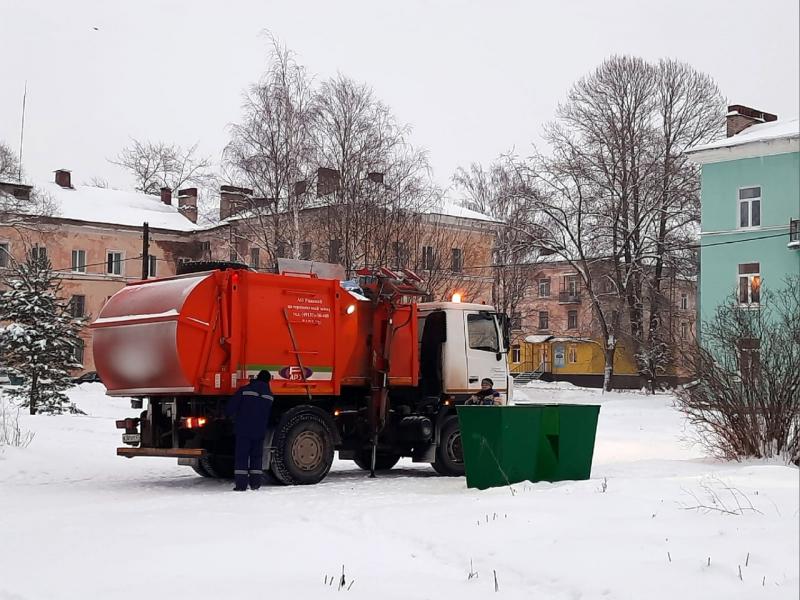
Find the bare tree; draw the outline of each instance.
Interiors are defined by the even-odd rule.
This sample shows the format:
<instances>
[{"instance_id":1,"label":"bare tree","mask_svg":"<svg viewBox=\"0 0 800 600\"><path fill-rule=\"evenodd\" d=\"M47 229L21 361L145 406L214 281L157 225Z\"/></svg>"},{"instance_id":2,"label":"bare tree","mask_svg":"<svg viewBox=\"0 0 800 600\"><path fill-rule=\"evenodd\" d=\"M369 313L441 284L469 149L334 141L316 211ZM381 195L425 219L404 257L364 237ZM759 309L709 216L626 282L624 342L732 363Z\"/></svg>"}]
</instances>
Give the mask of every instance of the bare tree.
<instances>
[{"instance_id":1,"label":"bare tree","mask_svg":"<svg viewBox=\"0 0 800 600\"><path fill-rule=\"evenodd\" d=\"M287 247L292 258L299 258L301 238L300 212L308 203L307 190L314 174L314 167L311 163L311 151L310 114L312 109L313 91L311 80L304 67L297 62L295 55L270 35L271 47L267 69L261 81L251 87L244 97L242 122L231 125L231 139L223 152L228 180L242 183L255 191L246 208L249 218L242 221L241 234L268 254L272 263L276 263L279 246Z\"/></svg>"},{"instance_id":2,"label":"bare tree","mask_svg":"<svg viewBox=\"0 0 800 600\"><path fill-rule=\"evenodd\" d=\"M486 169L481 165L473 162L468 169L459 168L453 177L456 190L462 194L464 206L493 218L491 246L491 265L480 273L492 277L492 302L496 309L512 317L512 325L519 325L524 316L521 311L523 301L531 287L538 254L538 249L531 245L529 237L519 225L530 220L530 214L523 194L518 193L516 173L507 161L497 160Z\"/></svg>"},{"instance_id":3,"label":"bare tree","mask_svg":"<svg viewBox=\"0 0 800 600\"><path fill-rule=\"evenodd\" d=\"M17 154L6 144L0 141L0 182L16 182L21 180L21 172L19 160Z\"/></svg>"},{"instance_id":4,"label":"bare tree","mask_svg":"<svg viewBox=\"0 0 800 600\"><path fill-rule=\"evenodd\" d=\"M579 277L590 305L604 355L604 389L611 390L615 354L620 333L621 315L625 300L618 287L606 285L606 281L613 282L620 274L609 268L609 261L604 255L607 245L603 230L606 217L601 209L603 205L597 188L586 175L587 164L580 151L568 136L551 136L552 157L537 155L528 163L516 163L517 175L520 181L518 193L524 196L530 214L539 216L537 223L521 222L531 243L546 252L556 256L569 265Z\"/></svg>"},{"instance_id":5,"label":"bare tree","mask_svg":"<svg viewBox=\"0 0 800 600\"><path fill-rule=\"evenodd\" d=\"M110 162L124 168L133 176L135 189L146 194L158 195L162 186L175 190L192 185L199 187L207 187L215 184L216 178L212 171L212 163L210 158L198 155L198 143L186 148L174 143L143 141L132 139L130 144L123 148L114 160L110 158Z\"/></svg>"},{"instance_id":6,"label":"bare tree","mask_svg":"<svg viewBox=\"0 0 800 600\"><path fill-rule=\"evenodd\" d=\"M677 273L691 271L695 262L686 248L696 232L699 214L699 172L685 159L684 149L713 138L722 128L724 100L712 79L683 63L665 59L654 65L636 57L611 57L570 89L566 102L559 106L556 121L546 127L546 137L553 150L553 159L537 158L530 170L546 191L537 204L540 208L552 199L560 210L548 212L548 217L562 228L570 221L580 220L584 249L592 250L585 258L604 261L602 288L617 299L605 304L618 321L612 336L627 336L640 363L640 371L655 388L655 379L672 357L672 341L662 316L668 305L662 283ZM564 254L573 254L576 243L568 235L571 245Z\"/></svg>"},{"instance_id":7,"label":"bare tree","mask_svg":"<svg viewBox=\"0 0 800 600\"><path fill-rule=\"evenodd\" d=\"M697 346L691 356L691 362L697 381L678 392L678 407L698 430L703 444L716 455L729 459L781 457L800 465L800 302L800 278L794 277L786 281L782 289L761 290L760 306L741 306L735 294L717 310L713 318L703 324L701 345Z\"/></svg>"},{"instance_id":8,"label":"bare tree","mask_svg":"<svg viewBox=\"0 0 800 600\"><path fill-rule=\"evenodd\" d=\"M409 128L398 124L391 110L376 98L369 87L340 75L322 83L316 93L313 117L314 162L320 167L331 169L326 175L326 182L318 181L318 202L325 207L326 221L324 225L331 247L331 257L339 258L349 274L358 266L380 263L386 253L386 240L401 233L406 225L413 222L414 216L436 199L428 176L429 168L426 153L411 146L405 138Z\"/></svg>"}]
</instances>

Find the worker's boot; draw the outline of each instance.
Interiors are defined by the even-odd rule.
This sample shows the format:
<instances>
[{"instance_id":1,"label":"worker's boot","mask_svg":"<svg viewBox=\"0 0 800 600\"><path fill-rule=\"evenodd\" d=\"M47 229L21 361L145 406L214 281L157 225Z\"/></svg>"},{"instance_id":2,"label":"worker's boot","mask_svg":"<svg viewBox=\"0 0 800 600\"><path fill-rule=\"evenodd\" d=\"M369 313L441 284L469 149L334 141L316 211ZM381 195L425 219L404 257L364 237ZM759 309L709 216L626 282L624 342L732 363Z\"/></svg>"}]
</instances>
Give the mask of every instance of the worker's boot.
<instances>
[{"instance_id":1,"label":"worker's boot","mask_svg":"<svg viewBox=\"0 0 800 600\"><path fill-rule=\"evenodd\" d=\"M263 478L263 470L250 470L249 475L249 482L251 490L256 490L260 488L262 484Z\"/></svg>"},{"instance_id":2,"label":"worker's boot","mask_svg":"<svg viewBox=\"0 0 800 600\"><path fill-rule=\"evenodd\" d=\"M248 472L244 471L236 470L234 474L234 478L235 486L233 489L235 491L247 491L248 483Z\"/></svg>"}]
</instances>

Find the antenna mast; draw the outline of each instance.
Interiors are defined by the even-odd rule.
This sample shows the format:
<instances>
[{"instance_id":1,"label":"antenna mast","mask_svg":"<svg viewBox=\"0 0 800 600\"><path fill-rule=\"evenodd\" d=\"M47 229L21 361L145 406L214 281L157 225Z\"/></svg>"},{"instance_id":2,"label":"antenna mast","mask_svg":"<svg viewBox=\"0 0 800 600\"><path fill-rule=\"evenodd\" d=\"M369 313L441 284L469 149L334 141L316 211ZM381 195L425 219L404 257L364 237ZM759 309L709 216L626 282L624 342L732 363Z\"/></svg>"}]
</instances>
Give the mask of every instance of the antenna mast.
<instances>
[{"instance_id":1,"label":"antenna mast","mask_svg":"<svg viewBox=\"0 0 800 600\"><path fill-rule=\"evenodd\" d=\"M25 119L26 98L27 94L27 79L25 82L22 106L21 128L20 135L19 158L19 167L18 178L19 182L22 182L22 172L23 150L24 131Z\"/></svg>"}]
</instances>

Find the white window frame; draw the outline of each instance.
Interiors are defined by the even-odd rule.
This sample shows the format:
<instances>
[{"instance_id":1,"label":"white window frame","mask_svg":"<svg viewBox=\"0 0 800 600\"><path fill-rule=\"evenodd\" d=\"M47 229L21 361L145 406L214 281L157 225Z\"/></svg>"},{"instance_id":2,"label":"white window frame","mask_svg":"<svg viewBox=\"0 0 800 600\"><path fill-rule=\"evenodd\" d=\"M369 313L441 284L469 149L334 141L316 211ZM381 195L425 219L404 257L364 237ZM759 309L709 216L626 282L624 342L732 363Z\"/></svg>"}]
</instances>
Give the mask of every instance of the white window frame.
<instances>
[{"instance_id":1,"label":"white window frame","mask_svg":"<svg viewBox=\"0 0 800 600\"><path fill-rule=\"evenodd\" d=\"M538 296L541 298L550 298L552 290L552 285L551 278L547 277L548 278L542 278L538 279ZM547 288L547 295L542 294L542 287L546 282Z\"/></svg>"},{"instance_id":2,"label":"white window frame","mask_svg":"<svg viewBox=\"0 0 800 600\"><path fill-rule=\"evenodd\" d=\"M153 278L157 277L157 264L158 260L155 255L148 255L148 278Z\"/></svg>"},{"instance_id":3,"label":"white window frame","mask_svg":"<svg viewBox=\"0 0 800 600\"><path fill-rule=\"evenodd\" d=\"M577 345L568 345L568 357L567 364L577 364Z\"/></svg>"},{"instance_id":4,"label":"white window frame","mask_svg":"<svg viewBox=\"0 0 800 600\"><path fill-rule=\"evenodd\" d=\"M574 329L578 329L578 311L574 309L567 311L567 329L570 330ZM570 315L574 313L575 318L574 323L574 327L570 322Z\"/></svg>"},{"instance_id":5,"label":"white window frame","mask_svg":"<svg viewBox=\"0 0 800 600\"><path fill-rule=\"evenodd\" d=\"M688 310L688 293L684 292L681 293L680 304L681 310Z\"/></svg>"},{"instance_id":6,"label":"white window frame","mask_svg":"<svg viewBox=\"0 0 800 600\"><path fill-rule=\"evenodd\" d=\"M545 310L539 310L537 316L537 327L539 331L548 331L550 328L549 320L550 314L549 316L549 311ZM545 323L545 327L542 327L543 319ZM544 314L544 319L542 318Z\"/></svg>"},{"instance_id":7,"label":"white window frame","mask_svg":"<svg viewBox=\"0 0 800 600\"><path fill-rule=\"evenodd\" d=\"M87 254L86 250L82 249L73 249L71 253L72 266L72 273L87 273L87 260L86 258ZM81 252L83 255L83 259L81 262L80 257Z\"/></svg>"},{"instance_id":8,"label":"white window frame","mask_svg":"<svg viewBox=\"0 0 800 600\"><path fill-rule=\"evenodd\" d=\"M451 248L451 273L463 273L463 252L461 248Z\"/></svg>"},{"instance_id":9,"label":"white window frame","mask_svg":"<svg viewBox=\"0 0 800 600\"><path fill-rule=\"evenodd\" d=\"M736 229L741 230L756 230L762 228L763 216L763 193L761 185L749 185L737 188L736 217ZM759 225L752 225L752 203L757 200L759 204ZM759 193L758 197L743 199L740 197L742 190L752 189L758 187ZM747 204L748 225L741 225L741 204Z\"/></svg>"},{"instance_id":10,"label":"white window frame","mask_svg":"<svg viewBox=\"0 0 800 600\"><path fill-rule=\"evenodd\" d=\"M689 338L690 328L689 323L684 321L685 322L681 322L680 329L680 339L682 340L686 340Z\"/></svg>"},{"instance_id":11,"label":"white window frame","mask_svg":"<svg viewBox=\"0 0 800 600\"><path fill-rule=\"evenodd\" d=\"M763 279L761 275L760 261L754 261L751 263L737 263L736 270L736 295L737 301L741 307L752 307L756 308L760 306L761 287L763 283ZM739 266L746 264L759 264L758 272L743 274L739 273ZM748 280L747 292L747 302L742 302L740 296L741 280L745 278ZM759 279L757 287L759 291L759 300L755 302L752 301L753 287L753 279L757 277Z\"/></svg>"},{"instance_id":12,"label":"white window frame","mask_svg":"<svg viewBox=\"0 0 800 600\"><path fill-rule=\"evenodd\" d=\"M521 364L521 346L518 344L515 345L512 345L511 350L511 360L512 364Z\"/></svg>"},{"instance_id":13,"label":"white window frame","mask_svg":"<svg viewBox=\"0 0 800 600\"><path fill-rule=\"evenodd\" d=\"M36 259L41 260L43 254L45 259L47 259L48 255L47 249L46 245L36 244L31 248L31 256Z\"/></svg>"},{"instance_id":14,"label":"white window frame","mask_svg":"<svg viewBox=\"0 0 800 600\"><path fill-rule=\"evenodd\" d=\"M125 260L125 256L123 251L119 250L111 249L106 250L105 270L105 274L109 276L116 277L120 277L124 276L125 272L124 266ZM119 254L119 267L120 273L109 272L108 267L109 254Z\"/></svg>"}]
</instances>

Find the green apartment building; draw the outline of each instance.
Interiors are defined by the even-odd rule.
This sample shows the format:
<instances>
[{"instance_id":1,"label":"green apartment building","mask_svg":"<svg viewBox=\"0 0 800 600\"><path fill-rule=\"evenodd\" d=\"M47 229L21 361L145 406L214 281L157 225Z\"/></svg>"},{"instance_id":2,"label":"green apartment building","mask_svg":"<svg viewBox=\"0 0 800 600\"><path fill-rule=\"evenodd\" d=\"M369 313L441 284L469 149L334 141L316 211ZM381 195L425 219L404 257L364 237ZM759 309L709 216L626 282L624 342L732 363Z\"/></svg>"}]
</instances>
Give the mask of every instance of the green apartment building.
<instances>
[{"instance_id":1,"label":"green apartment building","mask_svg":"<svg viewBox=\"0 0 800 600\"><path fill-rule=\"evenodd\" d=\"M798 119L778 120L776 116L738 105L728 107L726 138L689 150L692 159L701 164L701 231L700 274L698 296L698 332L702 338L702 322L711 319L717 306L724 302L735 292L741 305L758 306L762 287L782 288L787 277L800 275L800 127Z\"/></svg>"}]
</instances>

